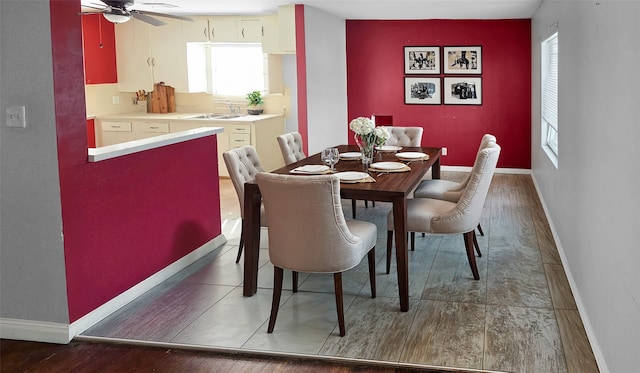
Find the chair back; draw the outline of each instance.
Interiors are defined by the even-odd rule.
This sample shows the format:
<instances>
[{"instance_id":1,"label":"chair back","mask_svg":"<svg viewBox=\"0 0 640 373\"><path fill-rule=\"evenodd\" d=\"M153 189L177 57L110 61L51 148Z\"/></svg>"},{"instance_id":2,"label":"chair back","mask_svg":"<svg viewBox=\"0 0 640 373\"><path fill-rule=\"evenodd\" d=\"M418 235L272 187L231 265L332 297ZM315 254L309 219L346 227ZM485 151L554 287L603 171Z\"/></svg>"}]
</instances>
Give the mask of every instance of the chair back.
<instances>
[{"instance_id":1,"label":"chair back","mask_svg":"<svg viewBox=\"0 0 640 373\"><path fill-rule=\"evenodd\" d=\"M451 195L456 195L458 196L446 198L449 200L455 201L459 199L462 193L466 187L470 179L471 174L468 174L466 177L457 187L450 190L447 193ZM497 141L495 136L490 134L485 134L482 138L478 150L479 151L487 147L490 142L496 143ZM477 156L476 159L477 161Z\"/></svg>"},{"instance_id":2,"label":"chair back","mask_svg":"<svg viewBox=\"0 0 640 373\"><path fill-rule=\"evenodd\" d=\"M496 142L489 141L484 148L479 150L466 187L456 205L453 209L433 218L431 222L432 233L462 233L473 231L480 221L482 211L491 181L496 168L501 148Z\"/></svg>"},{"instance_id":3,"label":"chair back","mask_svg":"<svg viewBox=\"0 0 640 373\"><path fill-rule=\"evenodd\" d=\"M385 143L385 145L398 146L417 147L421 146L423 131L423 127L409 127L387 126L381 126L386 129L390 136Z\"/></svg>"},{"instance_id":4,"label":"chair back","mask_svg":"<svg viewBox=\"0 0 640 373\"><path fill-rule=\"evenodd\" d=\"M223 153L223 158L238 197L240 205L241 217L244 218L244 184L247 182L254 181L257 174L264 171L255 148L249 145L238 147L238 148L231 149Z\"/></svg>"},{"instance_id":5,"label":"chair back","mask_svg":"<svg viewBox=\"0 0 640 373\"><path fill-rule=\"evenodd\" d=\"M295 271L329 273L341 272L357 265L362 258L361 251L362 239L351 232L347 224L342 210L339 178L333 175L301 176L259 173L256 177L263 199L266 217L269 222L269 259L275 266Z\"/></svg>"},{"instance_id":6,"label":"chair back","mask_svg":"<svg viewBox=\"0 0 640 373\"><path fill-rule=\"evenodd\" d=\"M285 164L285 165L289 165L305 158L306 156L303 150L303 145L302 138L299 132L291 132L278 136L277 139Z\"/></svg>"}]
</instances>

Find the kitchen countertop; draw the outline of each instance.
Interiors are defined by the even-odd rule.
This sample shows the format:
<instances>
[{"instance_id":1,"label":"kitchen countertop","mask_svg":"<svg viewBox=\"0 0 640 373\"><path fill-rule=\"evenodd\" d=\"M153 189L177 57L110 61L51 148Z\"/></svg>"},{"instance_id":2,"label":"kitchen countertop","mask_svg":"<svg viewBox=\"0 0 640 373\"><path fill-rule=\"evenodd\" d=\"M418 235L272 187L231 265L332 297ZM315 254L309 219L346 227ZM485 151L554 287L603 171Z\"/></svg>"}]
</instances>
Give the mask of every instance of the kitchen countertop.
<instances>
[{"instance_id":1,"label":"kitchen countertop","mask_svg":"<svg viewBox=\"0 0 640 373\"><path fill-rule=\"evenodd\" d=\"M131 141L95 148L88 148L88 158L89 162L96 162L127 155L164 146L213 135L223 132L223 127L201 127L195 129L165 134L138 140Z\"/></svg>"},{"instance_id":2,"label":"kitchen countertop","mask_svg":"<svg viewBox=\"0 0 640 373\"><path fill-rule=\"evenodd\" d=\"M194 113L180 113L176 112L172 113L156 113L134 112L127 113L102 115L95 116L101 120L165 120L170 121L183 120L204 122L219 121L248 122L252 122L275 117L281 117L283 114L265 114L253 115L243 114L242 116L231 118L192 118L195 116L207 114L211 114L206 112ZM230 113L218 113L222 115L227 115Z\"/></svg>"}]
</instances>

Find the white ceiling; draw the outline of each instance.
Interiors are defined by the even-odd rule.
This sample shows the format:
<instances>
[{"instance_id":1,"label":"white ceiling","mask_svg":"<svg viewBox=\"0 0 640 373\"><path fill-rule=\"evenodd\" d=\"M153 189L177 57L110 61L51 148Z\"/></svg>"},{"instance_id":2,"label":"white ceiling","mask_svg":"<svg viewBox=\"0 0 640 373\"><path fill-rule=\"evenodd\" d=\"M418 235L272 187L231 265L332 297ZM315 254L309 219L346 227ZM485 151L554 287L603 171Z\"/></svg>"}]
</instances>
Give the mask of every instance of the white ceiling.
<instances>
[{"instance_id":1,"label":"white ceiling","mask_svg":"<svg viewBox=\"0 0 640 373\"><path fill-rule=\"evenodd\" d=\"M345 19L500 19L531 18L539 6L542 0L296 0L136 0L133 9L184 15L233 15L250 14L254 15L269 14L275 14L278 6L290 4L304 4L324 11ZM83 3L88 2L98 3L100 0L82 0ZM162 3L178 6L168 7Z\"/></svg>"}]
</instances>

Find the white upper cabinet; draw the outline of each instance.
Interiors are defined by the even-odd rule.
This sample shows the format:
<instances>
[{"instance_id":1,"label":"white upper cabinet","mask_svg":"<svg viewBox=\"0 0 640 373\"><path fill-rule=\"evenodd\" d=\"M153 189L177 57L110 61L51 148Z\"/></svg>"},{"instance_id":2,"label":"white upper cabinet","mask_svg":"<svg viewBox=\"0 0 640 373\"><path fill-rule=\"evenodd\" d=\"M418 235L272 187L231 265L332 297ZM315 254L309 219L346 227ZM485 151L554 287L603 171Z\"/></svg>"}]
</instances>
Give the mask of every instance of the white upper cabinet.
<instances>
[{"instance_id":1,"label":"white upper cabinet","mask_svg":"<svg viewBox=\"0 0 640 373\"><path fill-rule=\"evenodd\" d=\"M127 22L115 25L116 39L116 52L118 76L118 90L125 92L135 92L139 90L153 91L154 83L162 82L175 88L176 92L198 92L202 90L190 87L187 60L187 47L183 37L183 24L190 23L185 21L166 19L162 19L168 24L161 26L152 26L138 20L134 19Z\"/></svg>"},{"instance_id":2,"label":"white upper cabinet","mask_svg":"<svg viewBox=\"0 0 640 373\"><path fill-rule=\"evenodd\" d=\"M278 24L280 37L279 40L279 48L282 53L296 53L296 38L295 15L295 5L287 5L278 7Z\"/></svg>"},{"instance_id":3,"label":"white upper cabinet","mask_svg":"<svg viewBox=\"0 0 640 373\"><path fill-rule=\"evenodd\" d=\"M261 40L263 53L276 54L280 53L279 44L279 38L278 15L273 15L271 16L264 16L261 21L262 21L262 36Z\"/></svg>"},{"instance_id":4,"label":"white upper cabinet","mask_svg":"<svg viewBox=\"0 0 640 373\"><path fill-rule=\"evenodd\" d=\"M194 22L185 22L184 33L184 39L188 42L261 42L262 36L262 26L259 17L247 17L226 16L222 17L192 17Z\"/></svg>"},{"instance_id":5,"label":"white upper cabinet","mask_svg":"<svg viewBox=\"0 0 640 373\"><path fill-rule=\"evenodd\" d=\"M145 23L134 19L127 22L115 25L116 47L116 54L118 81L118 87L119 91L128 92L135 92L143 89L149 91L153 90L153 76L151 55L150 48L150 37L149 26Z\"/></svg>"}]
</instances>

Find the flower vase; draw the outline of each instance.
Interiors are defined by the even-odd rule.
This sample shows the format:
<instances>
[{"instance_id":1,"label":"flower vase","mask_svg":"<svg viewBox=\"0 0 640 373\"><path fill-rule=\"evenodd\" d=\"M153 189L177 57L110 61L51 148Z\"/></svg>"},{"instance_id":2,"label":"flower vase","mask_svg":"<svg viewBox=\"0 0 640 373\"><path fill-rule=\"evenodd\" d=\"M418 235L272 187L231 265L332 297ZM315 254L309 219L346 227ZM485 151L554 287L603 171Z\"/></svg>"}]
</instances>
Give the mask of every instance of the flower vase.
<instances>
[{"instance_id":1,"label":"flower vase","mask_svg":"<svg viewBox=\"0 0 640 373\"><path fill-rule=\"evenodd\" d=\"M366 141L356 134L354 137L355 141L358 146L360 150L362 163L364 166L365 171L367 171L369 166L373 161L375 148L374 150L375 144Z\"/></svg>"}]
</instances>

